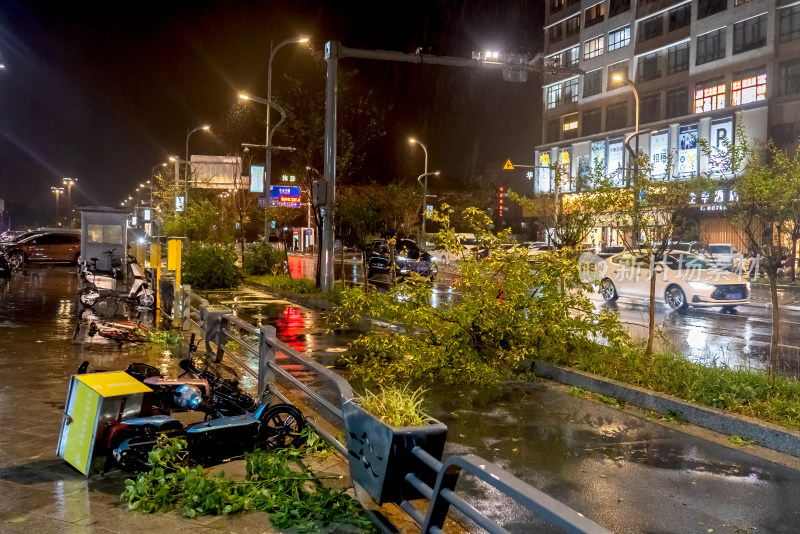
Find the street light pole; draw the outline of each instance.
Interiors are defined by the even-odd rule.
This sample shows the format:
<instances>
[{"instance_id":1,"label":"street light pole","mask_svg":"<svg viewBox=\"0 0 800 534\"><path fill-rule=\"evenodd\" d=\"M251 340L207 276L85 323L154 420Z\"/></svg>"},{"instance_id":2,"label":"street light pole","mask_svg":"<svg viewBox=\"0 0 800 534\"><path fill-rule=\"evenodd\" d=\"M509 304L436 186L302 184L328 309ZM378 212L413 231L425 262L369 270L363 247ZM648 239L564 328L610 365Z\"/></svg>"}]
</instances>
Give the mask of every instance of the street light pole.
<instances>
[{"instance_id":1,"label":"street light pole","mask_svg":"<svg viewBox=\"0 0 800 534\"><path fill-rule=\"evenodd\" d=\"M210 125L204 125L188 131L186 138L185 151L186 168L185 177L184 211L188 206L189 176L190 172L189 167L189 140L192 134L198 131L202 130L206 131L210 131Z\"/></svg>"},{"instance_id":2,"label":"street light pole","mask_svg":"<svg viewBox=\"0 0 800 534\"><path fill-rule=\"evenodd\" d=\"M638 89L635 83L626 76L619 74L615 74L611 79L623 83L631 88L633 92L635 100L635 129L633 133L628 135L624 142L626 147L632 158L633 164L633 180L634 208L632 246L638 247L640 235L638 224L639 192L638 160L639 150L639 135L640 137L639 126L640 102ZM635 151L630 148L630 140L635 136ZM631 185L629 180L628 185Z\"/></svg>"},{"instance_id":3,"label":"street light pole","mask_svg":"<svg viewBox=\"0 0 800 534\"><path fill-rule=\"evenodd\" d=\"M61 180L67 187L67 201L69 209L73 208L72 207L71 194L71 187L78 181L75 179L66 177Z\"/></svg>"},{"instance_id":4,"label":"street light pole","mask_svg":"<svg viewBox=\"0 0 800 534\"><path fill-rule=\"evenodd\" d=\"M271 50L268 65L268 78L267 99L268 103L272 101L271 91L272 85L272 63L275 55L279 49L286 45L296 43L306 43L310 40L308 36L300 36L287 39L278 44L276 47L272 48L272 40L270 44ZM267 105L266 116L266 150L265 173L267 186L271 185L271 153L270 146L271 142L270 129L271 125L270 118L271 105ZM265 187L265 194L268 198L269 194L268 187Z\"/></svg>"},{"instance_id":5,"label":"street light pole","mask_svg":"<svg viewBox=\"0 0 800 534\"><path fill-rule=\"evenodd\" d=\"M428 153L426 145L413 137L408 139L410 144L419 146L423 149L425 158L424 161L424 174L420 176L420 178L425 177L424 188L424 192L422 204L422 216L421 237L423 237L426 231L426 213L427 191L427 176L432 173L428 173Z\"/></svg>"},{"instance_id":6,"label":"street light pole","mask_svg":"<svg viewBox=\"0 0 800 534\"><path fill-rule=\"evenodd\" d=\"M56 202L56 206L55 215L56 225L58 224L59 216L59 199L60 195L64 192L64 187L51 187L51 191L55 194Z\"/></svg>"},{"instance_id":7,"label":"street light pole","mask_svg":"<svg viewBox=\"0 0 800 534\"><path fill-rule=\"evenodd\" d=\"M434 171L432 172L427 172L421 175L417 179L419 184L424 188L423 198L422 229L423 237L424 239L425 227L425 223L427 207L427 176L437 176L441 173L438 171ZM425 180L424 183L421 181L424 176Z\"/></svg>"}]
</instances>

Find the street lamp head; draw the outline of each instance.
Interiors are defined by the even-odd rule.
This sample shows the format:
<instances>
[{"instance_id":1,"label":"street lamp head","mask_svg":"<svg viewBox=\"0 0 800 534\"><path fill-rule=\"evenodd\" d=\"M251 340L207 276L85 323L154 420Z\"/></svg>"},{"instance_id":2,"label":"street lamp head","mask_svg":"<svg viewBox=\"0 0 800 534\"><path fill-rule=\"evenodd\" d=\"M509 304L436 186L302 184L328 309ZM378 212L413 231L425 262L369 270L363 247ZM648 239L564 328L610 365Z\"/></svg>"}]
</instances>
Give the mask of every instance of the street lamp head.
<instances>
[{"instance_id":1,"label":"street lamp head","mask_svg":"<svg viewBox=\"0 0 800 534\"><path fill-rule=\"evenodd\" d=\"M250 96L246 93L240 92L238 95L239 98L245 100L249 100L250 98Z\"/></svg>"},{"instance_id":2,"label":"street lamp head","mask_svg":"<svg viewBox=\"0 0 800 534\"><path fill-rule=\"evenodd\" d=\"M613 80L619 82L623 81L623 79L624 79L622 75L618 73L617 73L612 76L612 78Z\"/></svg>"},{"instance_id":3,"label":"street lamp head","mask_svg":"<svg viewBox=\"0 0 800 534\"><path fill-rule=\"evenodd\" d=\"M417 142L417 140L415 138L411 137L408 139L409 143L413 144Z\"/></svg>"},{"instance_id":4,"label":"street lamp head","mask_svg":"<svg viewBox=\"0 0 800 534\"><path fill-rule=\"evenodd\" d=\"M210 125L203 125L201 128L206 131L210 131Z\"/></svg>"},{"instance_id":5,"label":"street lamp head","mask_svg":"<svg viewBox=\"0 0 800 534\"><path fill-rule=\"evenodd\" d=\"M173 162L178 161L179 158L176 156L169 156L169 161Z\"/></svg>"},{"instance_id":6,"label":"street lamp head","mask_svg":"<svg viewBox=\"0 0 800 534\"><path fill-rule=\"evenodd\" d=\"M310 37L300 36L297 42L300 43L306 43L310 41Z\"/></svg>"}]
</instances>

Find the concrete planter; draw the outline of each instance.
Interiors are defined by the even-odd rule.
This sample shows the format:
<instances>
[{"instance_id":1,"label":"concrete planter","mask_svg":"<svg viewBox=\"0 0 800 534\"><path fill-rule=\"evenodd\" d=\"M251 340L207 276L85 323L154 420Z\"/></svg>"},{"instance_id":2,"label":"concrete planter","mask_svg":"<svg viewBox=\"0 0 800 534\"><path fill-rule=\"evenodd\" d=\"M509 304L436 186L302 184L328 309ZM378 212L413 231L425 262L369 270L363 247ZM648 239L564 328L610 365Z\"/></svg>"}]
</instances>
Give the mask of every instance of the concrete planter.
<instances>
[{"instance_id":1,"label":"concrete planter","mask_svg":"<svg viewBox=\"0 0 800 534\"><path fill-rule=\"evenodd\" d=\"M343 403L343 412L351 476L374 500L380 504L417 498L418 494L403 482L407 473L414 472L423 480L431 486L435 484L435 474L428 469L421 469L422 464L410 451L417 445L437 459L441 459L447 434L447 425L433 419L427 424L419 426L391 427L363 409L354 401Z\"/></svg>"}]
</instances>

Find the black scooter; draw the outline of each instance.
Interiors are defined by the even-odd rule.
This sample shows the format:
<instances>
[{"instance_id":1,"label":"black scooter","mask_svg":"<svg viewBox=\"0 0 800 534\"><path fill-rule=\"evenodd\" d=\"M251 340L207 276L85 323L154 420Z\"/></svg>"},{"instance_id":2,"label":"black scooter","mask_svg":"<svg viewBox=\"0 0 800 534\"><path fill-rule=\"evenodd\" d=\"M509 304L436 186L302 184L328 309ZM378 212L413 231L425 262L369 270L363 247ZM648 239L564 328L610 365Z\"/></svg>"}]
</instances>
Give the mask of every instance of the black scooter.
<instances>
[{"instance_id":1,"label":"black scooter","mask_svg":"<svg viewBox=\"0 0 800 534\"><path fill-rule=\"evenodd\" d=\"M290 404L258 404L239 387L238 379L224 378L210 371L208 367L199 370L191 356L197 349L193 334L189 346L189 357L179 363L185 372L177 380L163 379L157 369L145 364L132 364L126 372L154 388L152 402L167 410L173 409L205 412L205 421L185 426L169 414L153 415L118 422L106 428L105 444L110 455L122 469L134 471L149 469L148 454L157 441L159 434L173 437L182 436L187 440L189 457L198 463L207 464L219 463L242 455L257 448L277 448L300 444L300 434L305 425L302 411ZM194 377L182 378L189 372Z\"/></svg>"},{"instance_id":2,"label":"black scooter","mask_svg":"<svg viewBox=\"0 0 800 534\"><path fill-rule=\"evenodd\" d=\"M192 460L205 465L219 463L238 457L257 448L270 449L299 445L304 422L302 413L295 406L288 404L260 404L255 411L239 415L221 417L185 426L172 416L160 415L121 421L107 429L106 445L111 456L123 470L138 471L151 469L147 457L160 435L186 438L188 455ZM177 388L176 402L187 410L204 410L202 395L193 386L183 385Z\"/></svg>"}]
</instances>

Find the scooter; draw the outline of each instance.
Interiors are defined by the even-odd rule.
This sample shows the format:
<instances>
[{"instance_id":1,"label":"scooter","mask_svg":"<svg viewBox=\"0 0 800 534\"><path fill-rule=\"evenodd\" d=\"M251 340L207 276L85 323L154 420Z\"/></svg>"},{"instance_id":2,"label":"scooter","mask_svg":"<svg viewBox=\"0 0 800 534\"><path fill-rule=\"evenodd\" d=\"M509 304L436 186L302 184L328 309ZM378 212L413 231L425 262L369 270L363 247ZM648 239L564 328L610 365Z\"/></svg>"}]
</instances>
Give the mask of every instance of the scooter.
<instances>
[{"instance_id":1,"label":"scooter","mask_svg":"<svg viewBox=\"0 0 800 534\"><path fill-rule=\"evenodd\" d=\"M159 415L120 421L106 430L106 445L111 457L124 470L137 471L149 469L148 456L160 435L186 438L189 457L194 461L203 464L215 464L241 456L246 452L259 448L273 449L298 444L301 438L300 434L304 426L304 419L300 410L289 404L260 404L254 411L239 415L220 417L184 426L180 421L168 415ZM176 403L188 410L208 410L202 399L202 394L194 386L182 385L176 389Z\"/></svg>"},{"instance_id":2,"label":"scooter","mask_svg":"<svg viewBox=\"0 0 800 534\"><path fill-rule=\"evenodd\" d=\"M85 278L89 285L79 292L79 300L84 307L93 307L99 300L112 299L118 299L136 303L139 307L152 308L155 304L155 292L150 288L145 275L136 262L135 258L128 256L129 264L133 277L133 283L126 295L115 290L117 280L113 277L102 276L87 270ZM114 252L111 250L106 253Z\"/></svg>"}]
</instances>

